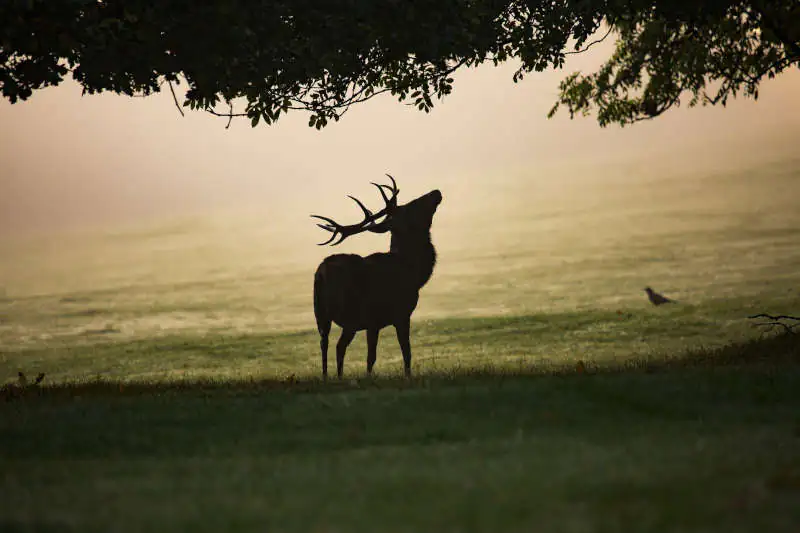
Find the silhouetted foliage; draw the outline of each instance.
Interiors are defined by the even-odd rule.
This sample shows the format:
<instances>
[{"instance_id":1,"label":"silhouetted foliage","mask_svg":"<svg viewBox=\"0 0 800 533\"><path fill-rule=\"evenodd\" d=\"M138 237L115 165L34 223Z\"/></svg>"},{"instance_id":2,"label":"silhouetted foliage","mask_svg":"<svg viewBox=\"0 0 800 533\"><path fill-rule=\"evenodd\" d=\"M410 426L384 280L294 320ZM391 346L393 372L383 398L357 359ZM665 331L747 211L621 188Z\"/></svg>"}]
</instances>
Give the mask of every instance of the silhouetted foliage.
<instances>
[{"instance_id":1,"label":"silhouetted foliage","mask_svg":"<svg viewBox=\"0 0 800 533\"><path fill-rule=\"evenodd\" d=\"M560 94L550 116L563 105L571 116L596 112L599 124L625 124L657 116L680 103L681 95L688 94L688 104L723 104L737 93L756 98L760 82L800 63L800 3L795 0L561 0L557 1L489 0L210 0L202 2L135 0L4 0L0 5L0 89L10 102L27 99L38 89L59 83L69 74L89 93L108 91L129 95L148 95L181 82L189 87L182 105L227 117L247 116L253 124L272 123L289 110L310 111L309 125L320 128L342 116L350 106L386 91L427 113L435 100L452 92L453 72L463 66L519 60L515 83L528 72L563 66L565 55L587 49L599 35L618 39L614 53L595 74L570 73L561 83Z\"/></svg>"}]
</instances>

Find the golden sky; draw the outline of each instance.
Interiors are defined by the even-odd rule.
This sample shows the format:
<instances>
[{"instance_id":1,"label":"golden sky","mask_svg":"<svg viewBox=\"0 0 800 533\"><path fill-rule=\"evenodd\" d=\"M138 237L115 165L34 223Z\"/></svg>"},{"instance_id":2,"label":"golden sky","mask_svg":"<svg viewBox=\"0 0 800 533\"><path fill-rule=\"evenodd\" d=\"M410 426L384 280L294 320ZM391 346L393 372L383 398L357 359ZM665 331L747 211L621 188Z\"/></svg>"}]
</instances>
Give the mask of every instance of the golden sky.
<instances>
[{"instance_id":1,"label":"golden sky","mask_svg":"<svg viewBox=\"0 0 800 533\"><path fill-rule=\"evenodd\" d=\"M374 195L368 183L390 172L400 180L403 201L436 187L464 193L456 197L480 202L504 176L515 175L542 181L571 179L571 170L603 169L606 175L627 162L657 160L658 166L729 165L739 160L795 151L800 128L800 73L796 69L763 84L759 101L739 99L722 108L680 108L652 121L624 128L600 128L593 117L570 120L564 112L550 121L545 116L555 99L558 82L571 70L593 68L601 55L574 58L566 70L533 74L517 85L510 81L514 66L486 66L458 73L454 92L427 115L386 96L355 107L340 121L320 131L307 127L307 114L288 115L275 126L251 128L246 120L237 121L226 131L224 120L196 112L180 117L168 93L144 99L107 94L83 97L72 81L37 93L29 101L16 104L0 103L0 233L16 234L93 226L106 227L146 220L223 210L274 213L276 222L317 211L356 215L345 194Z\"/></svg>"}]
</instances>

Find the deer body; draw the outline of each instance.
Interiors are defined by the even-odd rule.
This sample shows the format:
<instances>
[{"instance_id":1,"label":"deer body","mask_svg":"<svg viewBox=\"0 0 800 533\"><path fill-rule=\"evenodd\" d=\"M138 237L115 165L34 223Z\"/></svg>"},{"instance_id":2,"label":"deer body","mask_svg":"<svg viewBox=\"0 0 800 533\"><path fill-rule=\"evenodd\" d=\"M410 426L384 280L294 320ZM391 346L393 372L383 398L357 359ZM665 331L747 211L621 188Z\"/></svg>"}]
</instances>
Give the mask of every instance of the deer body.
<instances>
[{"instance_id":1,"label":"deer body","mask_svg":"<svg viewBox=\"0 0 800 533\"><path fill-rule=\"evenodd\" d=\"M314 281L314 310L319 333L323 376L327 376L327 362L328 340L332 322L341 327L343 331L336 346L337 374L341 378L346 349L358 331L366 330L368 350L367 359L367 372L371 373L376 359L377 343L380 330L389 325L394 325L403 356L405 374L410 375L411 354L410 345L410 318L418 303L420 289L425 285L432 275L436 260L436 253L431 240L430 231L433 215L442 198L438 189L402 206L396 206L397 188L393 181L393 198L385 197L387 208L374 215L356 200L365 212L365 222L351 226L341 226L322 216L329 224L319 226L343 237L338 242L349 236L362 231L391 232L391 244L389 253L377 253L364 257L353 254L337 254L326 257L316 270ZM374 222L381 216L387 217L379 223Z\"/></svg>"},{"instance_id":2,"label":"deer body","mask_svg":"<svg viewBox=\"0 0 800 533\"><path fill-rule=\"evenodd\" d=\"M411 315L416 307L420 287L410 282L403 269L405 265L390 253L366 256L337 254L327 257L319 267L315 276L315 301L319 302L316 313L323 318L328 318L342 328L360 331L373 327L382 328L396 323L400 318ZM394 285L390 288L386 286L387 280L396 280Z\"/></svg>"}]
</instances>

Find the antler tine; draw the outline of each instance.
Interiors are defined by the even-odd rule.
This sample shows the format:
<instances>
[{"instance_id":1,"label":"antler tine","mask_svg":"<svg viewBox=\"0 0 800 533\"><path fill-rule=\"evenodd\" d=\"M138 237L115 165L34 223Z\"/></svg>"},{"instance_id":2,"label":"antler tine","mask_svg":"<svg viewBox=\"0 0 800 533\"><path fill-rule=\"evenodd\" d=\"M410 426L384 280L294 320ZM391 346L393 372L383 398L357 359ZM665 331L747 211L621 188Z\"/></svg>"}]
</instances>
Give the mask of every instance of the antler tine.
<instances>
[{"instance_id":1,"label":"antler tine","mask_svg":"<svg viewBox=\"0 0 800 533\"><path fill-rule=\"evenodd\" d=\"M331 224L336 224L335 221L327 217L314 214L311 214L313 215L309 215L313 218L317 218L327 222Z\"/></svg>"},{"instance_id":2,"label":"antler tine","mask_svg":"<svg viewBox=\"0 0 800 533\"><path fill-rule=\"evenodd\" d=\"M365 218L365 222L373 217L373 213L359 200L355 197L350 195L348 195L348 197L355 201L362 210L364 212Z\"/></svg>"},{"instance_id":3,"label":"antler tine","mask_svg":"<svg viewBox=\"0 0 800 533\"><path fill-rule=\"evenodd\" d=\"M329 224L322 225L324 224L317 224L317 225L326 229L334 229L334 228L339 225L333 220L327 217L311 214L313 215L309 215L313 218L316 218L324 221L328 223Z\"/></svg>"},{"instance_id":4,"label":"antler tine","mask_svg":"<svg viewBox=\"0 0 800 533\"><path fill-rule=\"evenodd\" d=\"M392 189L395 194L400 193L395 180L389 173L385 174L391 180L392 184Z\"/></svg>"},{"instance_id":5,"label":"antler tine","mask_svg":"<svg viewBox=\"0 0 800 533\"><path fill-rule=\"evenodd\" d=\"M373 182L370 183L377 187L385 203L388 205L390 202L389 198L386 195L383 189L383 187L389 187L386 185L380 184Z\"/></svg>"},{"instance_id":6,"label":"antler tine","mask_svg":"<svg viewBox=\"0 0 800 533\"><path fill-rule=\"evenodd\" d=\"M333 231L331 237L326 241L322 243L318 243L319 246L323 246L328 244L336 238L338 233L335 231Z\"/></svg>"},{"instance_id":7,"label":"antler tine","mask_svg":"<svg viewBox=\"0 0 800 533\"><path fill-rule=\"evenodd\" d=\"M388 174L386 174L390 179L393 185L379 184L374 182L370 182L377 187L384 201L387 206L391 205L396 202L397 196L399 192L396 182L392 176ZM384 189L388 189L391 193L392 197L390 198L385 194Z\"/></svg>"},{"instance_id":8,"label":"antler tine","mask_svg":"<svg viewBox=\"0 0 800 533\"><path fill-rule=\"evenodd\" d=\"M317 226L328 231L332 233L331 237L326 241L322 243L318 243L319 246L327 245L336 238L337 234L339 233L337 229L338 224L330 218L318 215L310 215L312 218L316 218L324 221L329 224L317 224Z\"/></svg>"}]
</instances>

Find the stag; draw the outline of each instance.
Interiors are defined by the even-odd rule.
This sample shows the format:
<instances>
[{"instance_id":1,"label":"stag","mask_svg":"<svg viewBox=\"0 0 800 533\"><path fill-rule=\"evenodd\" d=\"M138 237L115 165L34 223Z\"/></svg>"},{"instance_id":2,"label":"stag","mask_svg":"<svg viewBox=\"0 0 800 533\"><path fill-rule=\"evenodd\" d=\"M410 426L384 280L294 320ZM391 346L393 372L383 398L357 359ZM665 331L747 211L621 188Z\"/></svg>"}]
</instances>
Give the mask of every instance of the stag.
<instances>
[{"instance_id":1,"label":"stag","mask_svg":"<svg viewBox=\"0 0 800 533\"><path fill-rule=\"evenodd\" d=\"M367 330L367 371L371 376L377 355L377 346L380 329L390 325L394 326L403 357L405 376L411 375L410 318L418 303L419 291L431 278L436 261L436 251L431 241L430 230L434 214L442 199L441 191L434 190L404 205L397 205L398 187L393 177L387 174L392 185L374 183L385 203L385 207L373 214L360 200L350 195L363 212L364 218L360 223L344 226L327 217L311 215L325 222L317 226L332 233L330 239L318 245L337 245L350 236L365 232L380 233L391 232L390 252L372 254L365 257L353 254L334 254L325 258L316 270L314 281L314 310L319 334L323 377L327 379L327 364L328 342L332 321L342 328L336 347L337 376L341 379L346 350L358 331Z\"/></svg>"}]
</instances>

